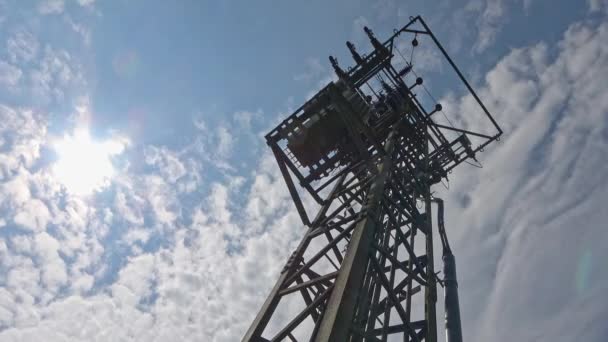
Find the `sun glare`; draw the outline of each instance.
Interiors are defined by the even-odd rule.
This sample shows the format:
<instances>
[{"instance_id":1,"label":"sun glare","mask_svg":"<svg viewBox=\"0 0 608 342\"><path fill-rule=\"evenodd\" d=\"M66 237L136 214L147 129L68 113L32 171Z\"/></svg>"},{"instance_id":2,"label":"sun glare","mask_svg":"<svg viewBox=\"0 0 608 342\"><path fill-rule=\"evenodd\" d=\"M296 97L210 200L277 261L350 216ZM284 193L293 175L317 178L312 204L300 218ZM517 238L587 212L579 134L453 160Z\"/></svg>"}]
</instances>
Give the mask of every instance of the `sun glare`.
<instances>
[{"instance_id":1,"label":"sun glare","mask_svg":"<svg viewBox=\"0 0 608 342\"><path fill-rule=\"evenodd\" d=\"M53 172L58 181L62 183L68 192L77 195L87 195L100 190L108 185L114 173L114 168L110 157L122 153L125 146L124 142L117 140L110 140L98 142L92 140L87 129L77 129L72 136L68 135L53 145L59 158L53 166Z\"/></svg>"}]
</instances>

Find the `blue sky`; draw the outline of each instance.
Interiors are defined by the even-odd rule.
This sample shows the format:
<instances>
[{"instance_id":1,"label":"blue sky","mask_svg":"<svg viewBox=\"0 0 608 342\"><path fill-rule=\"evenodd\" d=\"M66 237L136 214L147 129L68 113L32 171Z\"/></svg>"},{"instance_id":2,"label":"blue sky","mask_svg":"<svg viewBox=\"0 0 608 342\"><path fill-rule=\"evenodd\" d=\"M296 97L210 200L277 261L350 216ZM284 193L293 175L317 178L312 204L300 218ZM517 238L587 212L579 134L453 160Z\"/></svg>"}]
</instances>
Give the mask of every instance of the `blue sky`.
<instances>
[{"instance_id":1,"label":"blue sky","mask_svg":"<svg viewBox=\"0 0 608 342\"><path fill-rule=\"evenodd\" d=\"M436 189L446 202L446 223L458 263L463 325L467 341L605 341L608 335L604 294L608 290L606 210L608 162L608 2L604 0L474 0L425 2L384 0L286 1L0 0L0 341L236 341L242 336L303 231L274 160L262 141L265 132L333 78L327 55L335 55L344 67L351 62L344 41L353 40L362 52L368 48L361 26L368 25L382 38L417 14L424 17L505 130L504 139L481 156L483 170L464 165L451 176L450 191ZM468 113L467 100L449 92L440 72L428 77L447 112ZM419 65L433 67L433 54L419 56Z\"/></svg>"}]
</instances>

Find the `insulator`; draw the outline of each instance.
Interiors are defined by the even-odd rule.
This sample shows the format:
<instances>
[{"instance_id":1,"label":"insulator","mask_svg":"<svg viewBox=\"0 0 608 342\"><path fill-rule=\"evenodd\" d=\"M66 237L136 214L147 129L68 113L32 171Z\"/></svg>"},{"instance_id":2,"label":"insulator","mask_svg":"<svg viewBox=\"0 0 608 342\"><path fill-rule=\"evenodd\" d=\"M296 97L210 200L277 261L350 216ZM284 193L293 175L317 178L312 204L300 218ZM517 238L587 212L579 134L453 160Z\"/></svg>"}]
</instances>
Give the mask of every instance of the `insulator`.
<instances>
[{"instance_id":1,"label":"insulator","mask_svg":"<svg viewBox=\"0 0 608 342\"><path fill-rule=\"evenodd\" d=\"M339 78L344 78L346 77L346 73L341 69L336 58L332 56L329 56L329 59L331 64Z\"/></svg>"},{"instance_id":2,"label":"insulator","mask_svg":"<svg viewBox=\"0 0 608 342\"><path fill-rule=\"evenodd\" d=\"M398 74L401 78L402 77L406 75L412 70L412 66L410 65L408 65L402 69Z\"/></svg>"},{"instance_id":3,"label":"insulator","mask_svg":"<svg viewBox=\"0 0 608 342\"><path fill-rule=\"evenodd\" d=\"M356 50L356 48L352 42L348 41L347 40L346 44L351 53L351 54L353 58L358 64L362 64L364 61L363 59Z\"/></svg>"},{"instance_id":4,"label":"insulator","mask_svg":"<svg viewBox=\"0 0 608 342\"><path fill-rule=\"evenodd\" d=\"M375 48L379 50L384 50L386 49L375 37L372 31L366 26L365 25L364 30L370 40L370 41L374 47Z\"/></svg>"}]
</instances>

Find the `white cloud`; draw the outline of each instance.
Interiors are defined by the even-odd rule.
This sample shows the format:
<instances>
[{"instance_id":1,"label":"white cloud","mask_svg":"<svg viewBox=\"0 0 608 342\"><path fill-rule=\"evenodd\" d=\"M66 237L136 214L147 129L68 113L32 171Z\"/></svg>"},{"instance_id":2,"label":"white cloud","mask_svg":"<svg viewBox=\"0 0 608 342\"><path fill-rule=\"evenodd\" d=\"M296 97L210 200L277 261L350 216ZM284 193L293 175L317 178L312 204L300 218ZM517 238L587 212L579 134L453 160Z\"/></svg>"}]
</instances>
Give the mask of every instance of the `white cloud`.
<instances>
[{"instance_id":1,"label":"white cloud","mask_svg":"<svg viewBox=\"0 0 608 342\"><path fill-rule=\"evenodd\" d=\"M186 174L186 169L184 165L180 160L178 155L164 147L149 146L144 151L144 157L147 164L157 166L161 173L170 183L174 183Z\"/></svg>"},{"instance_id":2,"label":"white cloud","mask_svg":"<svg viewBox=\"0 0 608 342\"><path fill-rule=\"evenodd\" d=\"M131 259L125 268L120 271L118 275L118 281L112 287L112 291L113 297L117 299L121 305L127 305L133 307L137 305L143 300L151 295L153 290L153 282L155 279L154 256L149 254L144 254Z\"/></svg>"},{"instance_id":3,"label":"white cloud","mask_svg":"<svg viewBox=\"0 0 608 342\"><path fill-rule=\"evenodd\" d=\"M12 248L16 253L30 255L33 253L34 248L32 239L27 235L16 235L10 238L10 243Z\"/></svg>"},{"instance_id":4,"label":"white cloud","mask_svg":"<svg viewBox=\"0 0 608 342\"><path fill-rule=\"evenodd\" d=\"M45 230L50 218L50 214L46 205L38 199L32 199L24 204L21 208L18 209L13 219L15 223L26 229L37 232Z\"/></svg>"},{"instance_id":5,"label":"white cloud","mask_svg":"<svg viewBox=\"0 0 608 342\"><path fill-rule=\"evenodd\" d=\"M227 187L217 183L212 185L211 192L208 199L210 210L212 217L220 223L224 224L229 223L231 217L231 213L229 209L228 195L228 191Z\"/></svg>"},{"instance_id":6,"label":"white cloud","mask_svg":"<svg viewBox=\"0 0 608 342\"><path fill-rule=\"evenodd\" d=\"M11 301L4 305L0 300L0 318L14 326L16 320L22 323L0 333L1 340L32 340L44 334L45 339L64 338L71 340L162 340L176 338L221 341L232 341L239 338L282 265L287 254L301 235L299 218L292 209L289 201L272 202L278 213L262 209L263 214L276 215L277 219L263 220L248 217L242 221L242 215L234 210L231 200L242 196L244 178L236 177L228 180L226 184L215 183L203 202L203 206L193 212L192 224L185 227L175 223L165 232L166 244L154 253L143 253L128 259L126 265L118 271L118 277L103 293L83 297L82 293L91 287L91 276L75 273L70 265L66 265L67 273L62 273L57 255L63 242L43 232L37 240L47 242L38 253L46 255L49 266L56 262L53 273L46 274L30 263L29 258L13 259L14 271L11 275L10 299L17 287L29 280L30 286L24 293L32 297L31 304L19 306L25 311L19 314L13 313ZM120 192L125 192L121 206L139 207L139 203L133 201L133 193L145 189L146 199L153 207L155 199L146 196L172 198L170 187L157 176L142 176L143 184L131 183L133 188L124 187ZM266 190L267 194L277 194L283 199L287 193L273 162L268 159L259 164L259 174L273 173L274 182L264 187L256 186L256 192ZM68 296L35 304L35 298L52 298L52 284L69 284ZM124 234L124 240L128 243L148 238L148 230L137 229ZM236 236L239 232L247 236L240 246L232 245L234 238L227 239L226 235ZM264 232L252 226L250 218L257 222L265 222ZM173 212L170 219L177 221L185 213ZM85 225L87 231L99 230L91 222ZM156 212L162 213L166 204L157 203ZM0 258L4 257L0 242ZM96 265L87 261L81 265ZM41 287L40 280L49 283ZM73 210L84 215L79 208ZM73 324L76 316L79 324ZM72 205L77 208L80 201Z\"/></svg>"},{"instance_id":7,"label":"white cloud","mask_svg":"<svg viewBox=\"0 0 608 342\"><path fill-rule=\"evenodd\" d=\"M3 197L1 202L9 202L16 207L20 206L24 203L30 199L30 194L29 185L27 181L27 174L23 177L15 177L9 181L4 183L0 186L1 192Z\"/></svg>"},{"instance_id":8,"label":"white cloud","mask_svg":"<svg viewBox=\"0 0 608 342\"><path fill-rule=\"evenodd\" d=\"M30 32L23 30L19 30L12 36L7 40L7 51L10 58L11 62L20 64L29 62L36 58L38 53L39 47L39 43L35 36L33 36Z\"/></svg>"},{"instance_id":9,"label":"white cloud","mask_svg":"<svg viewBox=\"0 0 608 342\"><path fill-rule=\"evenodd\" d=\"M286 204L290 204L291 198L284 185L284 181L281 173L276 165L276 161L272 153L267 152L262 155L260 162L260 166L254 177L246 207L247 216L250 223L249 229L254 232L265 228L266 220L270 219L273 214L283 212L287 209Z\"/></svg>"},{"instance_id":10,"label":"white cloud","mask_svg":"<svg viewBox=\"0 0 608 342\"><path fill-rule=\"evenodd\" d=\"M125 193L124 191L118 190L116 194L114 202L114 206L121 218L133 224L138 225L143 225L144 221L141 210L144 204L142 198L130 191ZM128 201L127 196L129 196Z\"/></svg>"},{"instance_id":11,"label":"white cloud","mask_svg":"<svg viewBox=\"0 0 608 342\"><path fill-rule=\"evenodd\" d=\"M217 147L217 151L218 155L224 159L228 158L232 151L234 144L234 139L231 133L226 126L220 126L217 130L218 143Z\"/></svg>"},{"instance_id":12,"label":"white cloud","mask_svg":"<svg viewBox=\"0 0 608 342\"><path fill-rule=\"evenodd\" d=\"M252 124L256 121L260 120L262 117L262 112L263 111L259 110L254 112L250 111L238 111L233 114L233 121L238 125L240 129L244 130L246 132L250 132L252 128Z\"/></svg>"},{"instance_id":13,"label":"white cloud","mask_svg":"<svg viewBox=\"0 0 608 342\"><path fill-rule=\"evenodd\" d=\"M463 48L464 43L471 45L467 38L473 38L473 52L478 53L485 51L493 45L504 26L508 22L511 9L521 5L523 10L527 12L532 0L480 0L450 1L442 1L428 5L404 5L398 1L392 0L374 0L373 7L376 21L382 23L391 23L395 22L399 25L406 23L411 17L421 12L427 12L433 15L422 15L435 30L435 34L448 35L448 39L443 40L449 51L455 52ZM355 26L360 27L367 25L367 21L363 16L355 20ZM362 30L356 28L357 35L362 35Z\"/></svg>"},{"instance_id":14,"label":"white cloud","mask_svg":"<svg viewBox=\"0 0 608 342\"><path fill-rule=\"evenodd\" d=\"M170 186L160 177L156 175L149 175L144 176L142 185L146 190L144 195L150 206L151 207L156 219L160 223L170 225L174 222L178 215L178 210L175 195L171 190Z\"/></svg>"},{"instance_id":15,"label":"white cloud","mask_svg":"<svg viewBox=\"0 0 608 342\"><path fill-rule=\"evenodd\" d=\"M5 288L3 286L0 290L0 326L11 326L13 323L13 315L14 307L15 303L13 294Z\"/></svg>"},{"instance_id":16,"label":"white cloud","mask_svg":"<svg viewBox=\"0 0 608 342\"><path fill-rule=\"evenodd\" d=\"M128 245L133 247L136 243L140 243L144 244L147 243L152 235L152 231L147 229L131 227L126 233L123 239Z\"/></svg>"},{"instance_id":17,"label":"white cloud","mask_svg":"<svg viewBox=\"0 0 608 342\"><path fill-rule=\"evenodd\" d=\"M34 95L40 97L40 101L65 100L65 95L71 91L78 91L85 83L80 64L65 50L55 49L47 45L44 50L44 55L38 64L29 74L31 85L31 90Z\"/></svg>"},{"instance_id":18,"label":"white cloud","mask_svg":"<svg viewBox=\"0 0 608 342\"><path fill-rule=\"evenodd\" d=\"M70 195L57 199L58 190L44 165L37 165L46 137L46 121L31 111L0 106L0 207L28 230L0 242L0 269L5 281L0 288L0 341L75 341L194 340L233 341L241 338L303 230L273 156L266 151L249 178L233 177L211 184L208 194L191 193L201 185L199 175L201 163L190 147L177 151L160 146L143 148L142 158L152 169L142 174L124 173L107 197L93 204ZM608 57L604 42L608 40L608 23L597 27L581 24L572 26L552 57L547 44L513 50L487 74L482 96L507 132L503 142L488 150L480 174L461 167L452 181L452 189L444 196L448 205L447 224L459 262L461 297L465 335L474 341L534 340L568 341L581 338L587 341L602 341L602 320L608 312L600 299L608 278L600 262L606 258L606 212L596 208L607 200L606 175L608 105L605 99ZM203 161L225 161L243 141L227 123L215 132L199 121L194 121L200 131L198 147L209 157ZM46 71L39 76L48 85L74 78L71 55L48 56L45 51ZM252 115L235 113L233 120L239 128L250 127ZM162 243L148 251L133 246L151 241L162 233ZM585 320L584 330L572 329L571 321ZM467 102L453 99L454 108L467 110ZM118 254L126 244L127 254Z\"/></svg>"},{"instance_id":19,"label":"white cloud","mask_svg":"<svg viewBox=\"0 0 608 342\"><path fill-rule=\"evenodd\" d=\"M0 61L0 84L7 86L10 89L16 85L19 81L21 79L22 73L21 69L4 61Z\"/></svg>"},{"instance_id":20,"label":"white cloud","mask_svg":"<svg viewBox=\"0 0 608 342\"><path fill-rule=\"evenodd\" d=\"M56 293L59 287L66 284L67 280L67 273L65 264L58 253L60 246L58 241L47 233L43 231L42 233L36 234L34 240L39 260L39 267L42 271L41 280L46 289Z\"/></svg>"},{"instance_id":21,"label":"white cloud","mask_svg":"<svg viewBox=\"0 0 608 342\"><path fill-rule=\"evenodd\" d=\"M67 15L63 17L66 22L74 32L81 36L83 41L86 46L90 45L91 41L91 30L85 25L81 23L78 23L73 20L71 16ZM94 2L89 0L89 6ZM86 5L80 4L84 6Z\"/></svg>"},{"instance_id":22,"label":"white cloud","mask_svg":"<svg viewBox=\"0 0 608 342\"><path fill-rule=\"evenodd\" d=\"M471 174L470 169L461 168L455 174L450 191L444 194L449 205L447 223L459 263L459 283L464 328L468 339L475 341L545 340L569 341L581 338L591 341L602 341L605 330L593 320L606 314L606 305L588 300L599 295L608 283L608 275L593 264L607 257L606 251L598 242L608 238L602 226L608 219L604 210L597 210L597 203L606 202L606 183L602 178L608 171L604 156L608 153L607 117L608 103L603 95L608 86L608 50L604 43L608 38L608 23L596 27L580 23L571 26L558 46L557 57L551 59L546 46L542 44L512 51L486 76L487 86L479 92L505 129L503 141L484 154L484 169L478 174ZM577 318L591 323L583 329L574 329L568 323ZM593 260L585 259L584 255L593 255Z\"/></svg>"},{"instance_id":23,"label":"white cloud","mask_svg":"<svg viewBox=\"0 0 608 342\"><path fill-rule=\"evenodd\" d=\"M236 125L223 122L211 129L207 125L202 117L198 117L193 120L194 124L198 131L195 141L190 145L184 149L184 152L194 152L199 157L201 157L212 166L216 167L224 171L235 171L235 169L228 161L232 156L233 150L235 145L238 141L238 137L234 137L234 133L237 129ZM235 120L238 124L238 116Z\"/></svg>"},{"instance_id":24,"label":"white cloud","mask_svg":"<svg viewBox=\"0 0 608 342\"><path fill-rule=\"evenodd\" d=\"M321 62L319 58L307 58L304 63L305 71L294 76L294 81L303 81L308 82L316 79L328 72L327 68Z\"/></svg>"},{"instance_id":25,"label":"white cloud","mask_svg":"<svg viewBox=\"0 0 608 342\"><path fill-rule=\"evenodd\" d=\"M2 152L0 152L0 179L4 179L10 176L21 167L28 167L40 156L40 148L46 136L46 125L44 120L36 114L29 110L17 109L0 104L0 138L0 146L2 146Z\"/></svg>"},{"instance_id":26,"label":"white cloud","mask_svg":"<svg viewBox=\"0 0 608 342\"><path fill-rule=\"evenodd\" d=\"M477 52L481 52L488 48L492 44L493 44L504 23L506 11L504 0L486 0L478 2L480 7L472 10L476 12L479 11L479 16L477 22L478 36L474 48Z\"/></svg>"},{"instance_id":27,"label":"white cloud","mask_svg":"<svg viewBox=\"0 0 608 342\"><path fill-rule=\"evenodd\" d=\"M63 12L64 10L64 0L41 0L38 5L38 11L42 14L58 14Z\"/></svg>"},{"instance_id":28,"label":"white cloud","mask_svg":"<svg viewBox=\"0 0 608 342\"><path fill-rule=\"evenodd\" d=\"M94 4L96 0L77 0L78 3L82 6L90 6Z\"/></svg>"}]
</instances>

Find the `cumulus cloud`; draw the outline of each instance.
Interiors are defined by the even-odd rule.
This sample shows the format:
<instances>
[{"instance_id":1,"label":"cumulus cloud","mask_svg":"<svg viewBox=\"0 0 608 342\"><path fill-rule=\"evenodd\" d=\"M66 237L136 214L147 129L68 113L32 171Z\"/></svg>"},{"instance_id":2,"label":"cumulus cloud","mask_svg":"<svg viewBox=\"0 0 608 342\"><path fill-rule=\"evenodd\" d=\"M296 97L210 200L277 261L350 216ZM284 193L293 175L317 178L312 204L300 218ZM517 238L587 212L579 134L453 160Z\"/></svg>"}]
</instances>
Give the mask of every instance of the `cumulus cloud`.
<instances>
[{"instance_id":1,"label":"cumulus cloud","mask_svg":"<svg viewBox=\"0 0 608 342\"><path fill-rule=\"evenodd\" d=\"M67 95L74 93L78 94L85 83L81 66L78 60L73 58L69 52L63 49L57 49L47 45L45 47L41 57L36 64L28 73L28 89L38 102L46 104L54 100L59 101L66 100Z\"/></svg>"},{"instance_id":2,"label":"cumulus cloud","mask_svg":"<svg viewBox=\"0 0 608 342\"><path fill-rule=\"evenodd\" d=\"M161 173L170 183L174 183L179 179L185 175L186 171L185 167L176 154L164 147L149 146L144 152L145 159L146 163L158 167Z\"/></svg>"},{"instance_id":3,"label":"cumulus cloud","mask_svg":"<svg viewBox=\"0 0 608 342\"><path fill-rule=\"evenodd\" d=\"M227 187L217 183L213 184L211 192L209 198L209 203L210 211L213 215L212 217L220 223L229 223L231 217L231 213L229 209L228 196L228 191Z\"/></svg>"},{"instance_id":4,"label":"cumulus cloud","mask_svg":"<svg viewBox=\"0 0 608 342\"><path fill-rule=\"evenodd\" d=\"M39 157L41 145L43 144L46 134L46 125L43 119L38 115L30 110L13 108L5 105L0 104L0 144L3 148L0 154L0 171L2 172L0 179L5 179L15 172L21 167L30 167L34 161Z\"/></svg>"},{"instance_id":5,"label":"cumulus cloud","mask_svg":"<svg viewBox=\"0 0 608 342\"><path fill-rule=\"evenodd\" d=\"M179 209L177 205L175 196L169 185L162 178L157 175L148 175L143 178L142 186L144 186L146 190L145 195L147 201L150 205L157 221L163 224L172 224L177 217Z\"/></svg>"},{"instance_id":6,"label":"cumulus cloud","mask_svg":"<svg viewBox=\"0 0 608 342\"><path fill-rule=\"evenodd\" d=\"M131 191L126 191L118 190L116 194L114 202L114 206L117 212L121 218L127 221L132 224L139 225L143 225L144 219L140 208L144 207L143 206L143 199L136 194Z\"/></svg>"},{"instance_id":7,"label":"cumulus cloud","mask_svg":"<svg viewBox=\"0 0 608 342\"><path fill-rule=\"evenodd\" d=\"M136 339L156 339L160 341L178 336L184 339L204 339L218 341L231 341L239 338L279 269L284 258L299 237L298 230L292 228L300 225L298 216L289 210L291 204L287 200L280 203L283 212L276 221L269 221L264 233L244 222L235 222L229 199L238 195L244 180L237 177L225 185L216 184L204 202L204 209L193 214L192 223L185 227L174 225L166 233L169 244L153 253L146 253L128 259L127 264L118 271L118 278L110 287L111 291L82 297L92 286L93 278L82 271L95 266L95 262L78 261L63 268L56 239L44 232L36 236L35 242L31 239L21 238L19 250L26 253L44 256L45 264L36 264L28 257L13 256L17 249L10 250L0 245L3 260L11 260L7 295L2 298L8 303L1 303L0 318L10 327L0 333L3 340L34 340L43 334L47 339L64 338L77 340ZM235 235L239 230L248 236L246 243L239 246L231 245L225 234ZM279 180L264 188L285 198L287 192ZM268 160L260 166L259 174L273 173L276 179L277 171ZM71 290L66 297L55 298L56 288L67 282ZM139 235L134 232L125 236L126 240L146 239L146 233ZM79 217L88 215L74 202L72 212ZM85 222L85 230L102 231L92 222ZM12 300L18 296L32 299L17 306ZM153 198L147 200L161 208L157 212L162 213L168 211ZM97 250L81 240L82 249ZM90 254L83 252L71 254L85 258ZM128 204L118 195L117 200L121 206ZM173 220L182 213L177 212L168 216ZM226 277L226 269L233 269L232 276ZM100 260L99 251L89 257ZM159 186L145 183L146 189ZM3 258L6 253L12 254L10 258ZM79 318L75 326L73 315ZM151 194L158 194L157 190L151 189ZM70 230L63 227L64 235ZM271 212L261 207L262 212Z\"/></svg>"},{"instance_id":8,"label":"cumulus cloud","mask_svg":"<svg viewBox=\"0 0 608 342\"><path fill-rule=\"evenodd\" d=\"M503 25L505 20L506 8L505 0L486 0L469 3L469 9L474 12L477 12L479 16L477 22L478 35L474 48L477 52L481 52L488 48L495 40Z\"/></svg>"},{"instance_id":9,"label":"cumulus cloud","mask_svg":"<svg viewBox=\"0 0 608 342\"><path fill-rule=\"evenodd\" d=\"M0 232L11 236L0 241L0 341L94 341L239 340L273 284L288 255L304 233L272 154L265 152L247 177L229 176L209 184L201 183L201 162L227 162L242 141L235 128L250 128L254 114L237 114L214 130L197 120L198 140L184 149L147 145L138 150L142 169L126 169L113 186L93 202L62 193L40 156L46 140L47 122L31 110L0 105L0 208L8 213ZM447 200L447 225L458 260L465 337L474 341L540 340L563 341L602 341L605 335L602 318L608 313L600 298L608 278L600 262L608 257L604 247L606 212L596 208L607 200L605 180L608 139L606 91L608 75L608 23L572 25L554 51L544 44L513 50L486 74L480 94L506 131L503 141L484 155L484 170L475 173L463 166L456 172L449 192L439 194ZM41 92L59 98L53 87L69 87L78 74L73 55L45 47L35 80ZM16 42L11 62L37 59L37 49L19 50ZM466 111L468 99L454 98L444 106ZM465 127L476 124L464 116L459 119ZM574 320L585 320L586 325L572 329ZM488 18L497 15L501 8L488 10ZM207 193L198 192L205 185Z\"/></svg>"},{"instance_id":10,"label":"cumulus cloud","mask_svg":"<svg viewBox=\"0 0 608 342\"><path fill-rule=\"evenodd\" d=\"M0 332L2 340L31 340L43 335L48 339L59 338L75 340L140 340L145 339L161 341L174 338L222 341L233 341L239 338L282 265L282 261L301 236L299 218L288 201L272 202L272 210L265 209L266 203L259 203L260 212L272 214L277 219L268 220L263 231L250 225L249 216L245 221L230 203L235 198L240 197L244 179L236 176L225 184L215 183L187 225L176 224L164 233L168 243L156 251L136 255L129 258L107 290L93 295L85 295L76 286L90 287L90 277L72 275L70 264L62 267L57 240L45 232L38 234L35 239L22 241L22 250L36 250L37 255L44 256L48 271L44 271L26 258L11 257L14 264L9 291L0 302L0 318L12 327ZM268 159L259 164L258 174L274 179L273 183L265 186L257 185L255 192L266 190L286 199L287 191L278 178L278 171ZM31 303L26 306L28 314L13 312L15 290L28 282L24 292L32 297ZM66 283L71 284L69 295L35 305L36 298L50 298L51 289ZM140 234L141 230L135 230L125 235L126 240L146 239L146 233ZM248 237L238 245L234 244L234 237L239 231ZM116 199L122 206L131 204L124 199L132 195L123 195ZM170 218L177 222L184 213L175 211ZM0 243L0 257L11 252ZM157 186L145 183L146 188ZM77 316L79 324L72 324Z\"/></svg>"},{"instance_id":11,"label":"cumulus cloud","mask_svg":"<svg viewBox=\"0 0 608 342\"><path fill-rule=\"evenodd\" d=\"M2 192L3 196L2 200L6 203L7 202L11 203L13 207L18 207L22 205L30 199L30 195L29 184L27 180L27 176L23 177L15 177L1 185Z\"/></svg>"},{"instance_id":12,"label":"cumulus cloud","mask_svg":"<svg viewBox=\"0 0 608 342\"><path fill-rule=\"evenodd\" d=\"M78 23L73 20L71 16L67 15L63 18L73 31L79 35L80 35L85 45L90 45L91 41L91 30L85 25L81 23ZM90 0L79 0L82 2L88 1L88 3L81 3L82 6L90 6L94 2Z\"/></svg>"},{"instance_id":13,"label":"cumulus cloud","mask_svg":"<svg viewBox=\"0 0 608 342\"><path fill-rule=\"evenodd\" d=\"M235 171L235 168L228 162L232 157L235 145L238 141L238 137L233 134L243 128L241 124L249 122L246 114L235 114L233 117L233 122L222 122L211 129L201 116L194 119L194 124L197 129L197 135L195 141L185 149L195 153L199 158L201 157L211 165L219 168L225 171Z\"/></svg>"},{"instance_id":14,"label":"cumulus cloud","mask_svg":"<svg viewBox=\"0 0 608 342\"><path fill-rule=\"evenodd\" d=\"M149 254L145 254L134 257L130 260L126 267L119 272L117 282L112 287L112 291L113 297L123 304L134 307L140 304L144 300L153 294L153 287L155 279L155 270L154 266L155 260L154 256Z\"/></svg>"},{"instance_id":15,"label":"cumulus cloud","mask_svg":"<svg viewBox=\"0 0 608 342\"><path fill-rule=\"evenodd\" d=\"M544 44L511 51L486 77L487 86L480 93L505 129L506 138L486 155L483 169L479 175L463 169L458 170L447 196L448 203L461 204L448 210L448 224L460 265L460 284L464 327L468 339L476 341L542 340L569 341L581 338L598 342L605 338L605 329L592 321L606 314L606 306L588 299L599 295L608 283L608 275L584 256L591 255L598 260L606 258L606 251L597 242L607 239L605 230L600 228L608 218L596 205L606 201L606 184L602 177L608 170L604 161L608 148L607 122L608 104L602 94L608 86L608 51L603 43L608 37L608 23L592 26L580 23L570 26L559 44L557 57L552 58ZM580 319L590 322L584 329L572 329L568 322Z\"/></svg>"},{"instance_id":16,"label":"cumulus cloud","mask_svg":"<svg viewBox=\"0 0 608 342\"><path fill-rule=\"evenodd\" d=\"M18 209L16 214L14 217L14 222L19 225L26 229L34 231L43 231L46 227L50 217L49 211L47 207L43 202L38 199L33 199L26 202L22 207Z\"/></svg>"},{"instance_id":17,"label":"cumulus cloud","mask_svg":"<svg viewBox=\"0 0 608 342\"><path fill-rule=\"evenodd\" d=\"M0 84L8 87L9 89L15 86L21 78L23 72L19 68L4 61L0 61Z\"/></svg>"},{"instance_id":18,"label":"cumulus cloud","mask_svg":"<svg viewBox=\"0 0 608 342\"><path fill-rule=\"evenodd\" d=\"M31 61L36 58L38 53L39 47L39 43L35 36L28 31L24 30L18 30L15 34L8 39L6 44L7 51L9 56L12 63L27 63Z\"/></svg>"},{"instance_id":19,"label":"cumulus cloud","mask_svg":"<svg viewBox=\"0 0 608 342\"><path fill-rule=\"evenodd\" d=\"M218 138L217 153L223 158L227 158L232 151L234 143L234 139L232 135L225 126L219 126L217 133Z\"/></svg>"},{"instance_id":20,"label":"cumulus cloud","mask_svg":"<svg viewBox=\"0 0 608 342\"><path fill-rule=\"evenodd\" d=\"M41 279L43 285L50 291L57 292L58 288L67 282L67 273L64 261L63 260L58 253L60 247L58 241L47 233L43 232L35 235L34 240L39 260L40 268L42 270Z\"/></svg>"}]
</instances>

